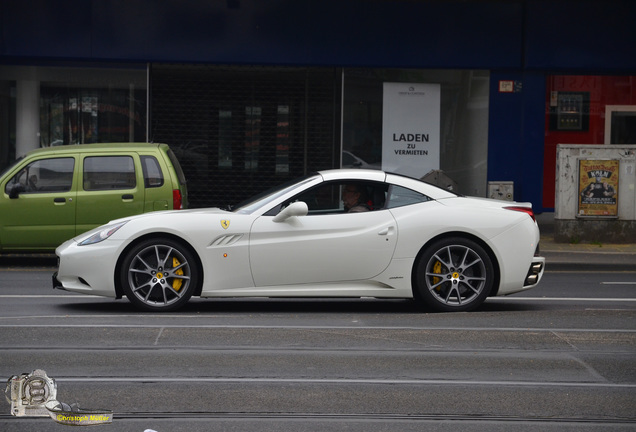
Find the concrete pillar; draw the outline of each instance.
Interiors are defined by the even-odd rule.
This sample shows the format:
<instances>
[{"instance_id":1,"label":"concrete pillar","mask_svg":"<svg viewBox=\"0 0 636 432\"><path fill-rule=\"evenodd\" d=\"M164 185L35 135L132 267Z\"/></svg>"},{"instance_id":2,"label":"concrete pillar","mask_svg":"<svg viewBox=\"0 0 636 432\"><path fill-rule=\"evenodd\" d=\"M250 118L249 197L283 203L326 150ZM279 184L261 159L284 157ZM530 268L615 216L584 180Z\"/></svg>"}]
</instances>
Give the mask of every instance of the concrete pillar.
<instances>
[{"instance_id":1,"label":"concrete pillar","mask_svg":"<svg viewBox=\"0 0 636 432\"><path fill-rule=\"evenodd\" d=\"M7 80L0 80L0 170L7 166L13 159L10 149L10 119L11 89L10 82Z\"/></svg>"},{"instance_id":2,"label":"concrete pillar","mask_svg":"<svg viewBox=\"0 0 636 432\"><path fill-rule=\"evenodd\" d=\"M16 85L16 157L20 157L29 151L40 147L40 83L36 75L36 67L31 68L25 68L24 79L17 80Z\"/></svg>"}]
</instances>

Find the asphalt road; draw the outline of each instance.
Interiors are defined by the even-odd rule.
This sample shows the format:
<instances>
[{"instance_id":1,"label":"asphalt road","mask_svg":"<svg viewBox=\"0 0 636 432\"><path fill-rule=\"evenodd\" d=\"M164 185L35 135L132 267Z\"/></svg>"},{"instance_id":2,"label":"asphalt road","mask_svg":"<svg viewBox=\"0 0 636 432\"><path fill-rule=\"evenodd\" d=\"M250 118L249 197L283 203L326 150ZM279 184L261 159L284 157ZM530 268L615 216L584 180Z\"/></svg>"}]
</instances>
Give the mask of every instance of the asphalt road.
<instances>
[{"instance_id":1,"label":"asphalt road","mask_svg":"<svg viewBox=\"0 0 636 432\"><path fill-rule=\"evenodd\" d=\"M104 408L114 411L113 423L99 428L115 431L370 431L634 431L636 425L636 272L548 272L537 289L513 296L489 300L478 312L449 314L429 312L406 300L195 300L182 311L167 314L137 313L128 302L72 294L50 289L51 267L0 267L0 378L42 368L58 382L58 400L68 403L78 402L82 408ZM9 403L0 403L0 431L44 431L69 430L47 418L19 418L9 415Z\"/></svg>"}]
</instances>

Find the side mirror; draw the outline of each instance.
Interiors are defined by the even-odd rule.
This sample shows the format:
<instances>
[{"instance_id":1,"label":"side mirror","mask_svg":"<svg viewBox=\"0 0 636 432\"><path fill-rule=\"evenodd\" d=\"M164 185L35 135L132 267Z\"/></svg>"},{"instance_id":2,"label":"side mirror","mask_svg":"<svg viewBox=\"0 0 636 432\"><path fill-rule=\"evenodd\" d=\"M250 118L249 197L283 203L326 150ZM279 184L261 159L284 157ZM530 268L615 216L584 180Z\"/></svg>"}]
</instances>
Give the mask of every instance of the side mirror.
<instances>
[{"instance_id":1,"label":"side mirror","mask_svg":"<svg viewBox=\"0 0 636 432\"><path fill-rule=\"evenodd\" d=\"M277 214L273 219L274 222L282 222L294 216L304 216L308 214L308 207L306 203L301 201L296 202L292 203L287 207Z\"/></svg>"},{"instance_id":2,"label":"side mirror","mask_svg":"<svg viewBox=\"0 0 636 432\"><path fill-rule=\"evenodd\" d=\"M21 193L25 192L26 189L24 185L20 183L17 183L11 187L9 194L9 198L12 199L17 199Z\"/></svg>"}]
</instances>

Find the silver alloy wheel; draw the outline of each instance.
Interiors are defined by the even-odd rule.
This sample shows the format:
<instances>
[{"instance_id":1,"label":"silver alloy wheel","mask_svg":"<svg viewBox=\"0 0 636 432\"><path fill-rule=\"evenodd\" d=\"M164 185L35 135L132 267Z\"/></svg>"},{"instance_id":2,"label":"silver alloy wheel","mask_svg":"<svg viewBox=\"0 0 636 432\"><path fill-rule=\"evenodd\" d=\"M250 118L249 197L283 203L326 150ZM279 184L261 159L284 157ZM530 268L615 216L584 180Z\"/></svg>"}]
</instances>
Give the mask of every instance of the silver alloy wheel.
<instances>
[{"instance_id":1,"label":"silver alloy wheel","mask_svg":"<svg viewBox=\"0 0 636 432\"><path fill-rule=\"evenodd\" d=\"M145 305L155 308L167 307L179 301L189 290L191 279L191 269L190 264L184 254L171 245L157 244L151 244L136 253L127 268L127 275L128 287L136 299Z\"/></svg>"},{"instance_id":2,"label":"silver alloy wheel","mask_svg":"<svg viewBox=\"0 0 636 432\"><path fill-rule=\"evenodd\" d=\"M434 252L426 264L425 282L427 290L433 298L442 304L453 307L465 306L479 298L483 298L482 294L487 282L487 274L486 265L481 255L470 247L459 244L449 244Z\"/></svg>"}]
</instances>

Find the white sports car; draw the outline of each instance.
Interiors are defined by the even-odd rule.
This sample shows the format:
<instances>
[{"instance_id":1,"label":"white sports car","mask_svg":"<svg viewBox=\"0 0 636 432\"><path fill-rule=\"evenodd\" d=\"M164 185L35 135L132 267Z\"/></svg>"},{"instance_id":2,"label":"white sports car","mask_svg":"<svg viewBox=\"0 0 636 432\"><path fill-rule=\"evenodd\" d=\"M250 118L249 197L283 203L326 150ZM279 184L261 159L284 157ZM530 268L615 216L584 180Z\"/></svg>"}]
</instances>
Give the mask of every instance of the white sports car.
<instances>
[{"instance_id":1,"label":"white sports car","mask_svg":"<svg viewBox=\"0 0 636 432\"><path fill-rule=\"evenodd\" d=\"M55 287L79 293L119 298L124 295L140 309L155 311L176 310L192 297L346 297L414 298L439 311L468 311L479 307L488 296L505 295L531 288L539 282L543 274L545 259L538 256L539 232L530 204L461 196L418 180L376 170L351 169L322 171L266 192L228 211L216 208L144 214L114 221L70 240L58 247L59 269L53 278Z\"/></svg>"}]
</instances>

